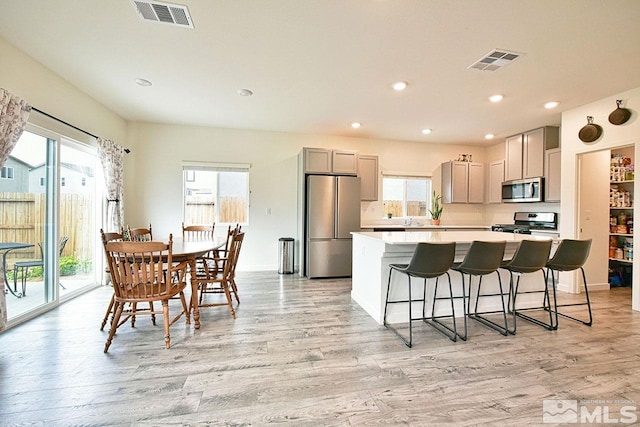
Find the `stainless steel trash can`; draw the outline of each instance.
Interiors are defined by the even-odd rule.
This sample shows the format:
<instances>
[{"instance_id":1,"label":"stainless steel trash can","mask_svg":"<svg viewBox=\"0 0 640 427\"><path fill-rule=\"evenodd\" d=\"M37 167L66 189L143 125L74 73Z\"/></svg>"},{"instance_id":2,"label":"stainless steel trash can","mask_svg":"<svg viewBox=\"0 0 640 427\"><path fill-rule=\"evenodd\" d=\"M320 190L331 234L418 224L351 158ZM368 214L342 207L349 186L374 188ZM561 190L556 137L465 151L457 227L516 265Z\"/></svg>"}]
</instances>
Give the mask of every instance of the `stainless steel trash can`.
<instances>
[{"instance_id":1,"label":"stainless steel trash can","mask_svg":"<svg viewBox=\"0 0 640 427\"><path fill-rule=\"evenodd\" d=\"M279 263L278 274L294 274L294 257L295 239L288 237L284 237L279 239Z\"/></svg>"}]
</instances>

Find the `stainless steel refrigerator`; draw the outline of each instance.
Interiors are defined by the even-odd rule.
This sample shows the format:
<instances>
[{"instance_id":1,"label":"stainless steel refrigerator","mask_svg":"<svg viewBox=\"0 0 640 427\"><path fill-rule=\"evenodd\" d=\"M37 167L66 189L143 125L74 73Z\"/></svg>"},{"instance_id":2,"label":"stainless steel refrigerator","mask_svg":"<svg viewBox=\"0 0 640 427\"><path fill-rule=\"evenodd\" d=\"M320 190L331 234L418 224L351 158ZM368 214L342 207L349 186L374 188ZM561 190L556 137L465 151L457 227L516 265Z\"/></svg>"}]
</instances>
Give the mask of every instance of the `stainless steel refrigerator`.
<instances>
[{"instance_id":1,"label":"stainless steel refrigerator","mask_svg":"<svg viewBox=\"0 0 640 427\"><path fill-rule=\"evenodd\" d=\"M360 179L352 176L336 176L308 175L306 179L306 210L305 269L307 277L311 278L334 277L347 277L352 275L352 239L351 232L360 230Z\"/></svg>"}]
</instances>

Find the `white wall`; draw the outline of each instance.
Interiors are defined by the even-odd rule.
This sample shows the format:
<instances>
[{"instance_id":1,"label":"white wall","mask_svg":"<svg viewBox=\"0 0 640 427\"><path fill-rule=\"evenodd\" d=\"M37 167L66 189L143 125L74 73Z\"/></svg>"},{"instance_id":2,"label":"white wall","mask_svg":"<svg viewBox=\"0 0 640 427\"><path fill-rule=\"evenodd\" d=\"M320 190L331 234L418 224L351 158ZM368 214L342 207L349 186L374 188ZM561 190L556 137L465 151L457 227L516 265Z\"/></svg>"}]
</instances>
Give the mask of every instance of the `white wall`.
<instances>
[{"instance_id":1,"label":"white wall","mask_svg":"<svg viewBox=\"0 0 640 427\"><path fill-rule=\"evenodd\" d=\"M576 189L578 185L578 158L579 154L635 144L635 159L639 159L640 141L640 122L637 115L640 110L640 88L623 92L563 113L561 134L562 144L562 156L561 215L562 219L560 231L563 238L579 237L579 224L578 195ZM578 132L587 122L586 116L594 116L594 122L603 127L603 134L598 140L592 143L583 143L578 137ZM623 106L633 111L631 118L625 125L614 126L608 122L608 116L616 107L616 99L624 100ZM639 273L638 263L633 264L633 291L632 302L634 310L640 310ZM634 185L634 193L638 195L638 180ZM570 285L575 289L575 275L573 275ZM634 246L638 245L637 233L634 237ZM634 211L634 218L637 211L637 207Z\"/></svg>"},{"instance_id":2,"label":"white wall","mask_svg":"<svg viewBox=\"0 0 640 427\"><path fill-rule=\"evenodd\" d=\"M4 39L0 37L0 58L2 58L2 67L0 67L0 86L25 100L34 107L95 135L111 139L125 146L126 130L126 121L119 116L102 105L74 86L11 45Z\"/></svg>"}]
</instances>

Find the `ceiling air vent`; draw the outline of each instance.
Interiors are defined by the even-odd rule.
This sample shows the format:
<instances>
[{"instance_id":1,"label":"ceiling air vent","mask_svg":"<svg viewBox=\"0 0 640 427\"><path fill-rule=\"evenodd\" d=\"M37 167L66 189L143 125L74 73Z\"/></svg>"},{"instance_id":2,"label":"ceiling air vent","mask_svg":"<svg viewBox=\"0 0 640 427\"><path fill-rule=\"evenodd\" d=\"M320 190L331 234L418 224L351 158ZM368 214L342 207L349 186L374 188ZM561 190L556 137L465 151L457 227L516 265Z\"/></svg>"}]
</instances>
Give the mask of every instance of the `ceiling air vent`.
<instances>
[{"instance_id":1,"label":"ceiling air vent","mask_svg":"<svg viewBox=\"0 0 640 427\"><path fill-rule=\"evenodd\" d=\"M194 28L190 15L186 6L154 1L153 2L145 1L132 0L132 2L142 20L168 24L184 27Z\"/></svg>"},{"instance_id":2,"label":"ceiling air vent","mask_svg":"<svg viewBox=\"0 0 640 427\"><path fill-rule=\"evenodd\" d=\"M523 54L504 50L499 50L497 49L490 52L482 58L466 68L471 68L486 71L495 71L504 67L510 64L521 56Z\"/></svg>"}]
</instances>

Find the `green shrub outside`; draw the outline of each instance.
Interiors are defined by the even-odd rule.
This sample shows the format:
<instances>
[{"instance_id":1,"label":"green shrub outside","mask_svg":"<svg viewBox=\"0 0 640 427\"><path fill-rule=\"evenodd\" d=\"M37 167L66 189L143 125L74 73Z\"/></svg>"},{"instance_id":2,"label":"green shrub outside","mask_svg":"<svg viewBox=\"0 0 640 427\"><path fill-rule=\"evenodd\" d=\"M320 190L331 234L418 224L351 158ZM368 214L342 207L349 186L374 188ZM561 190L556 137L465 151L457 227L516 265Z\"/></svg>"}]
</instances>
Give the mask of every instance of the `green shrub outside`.
<instances>
[{"instance_id":1,"label":"green shrub outside","mask_svg":"<svg viewBox=\"0 0 640 427\"><path fill-rule=\"evenodd\" d=\"M92 260L84 260L82 261L77 259L73 256L64 256L60 258L60 276L71 276L77 274L78 271L83 272L90 272L92 265ZM27 279L43 278L43 267L37 267L28 268ZM12 270L7 271L7 277L10 281L14 279L14 271ZM17 278L21 278L20 273Z\"/></svg>"}]
</instances>

